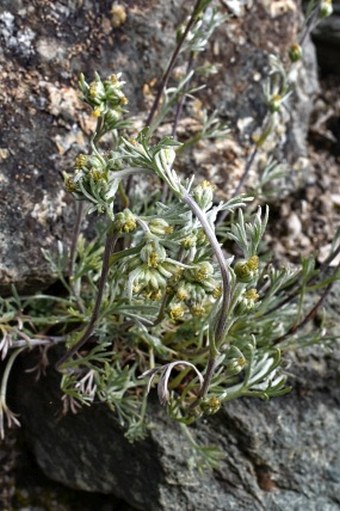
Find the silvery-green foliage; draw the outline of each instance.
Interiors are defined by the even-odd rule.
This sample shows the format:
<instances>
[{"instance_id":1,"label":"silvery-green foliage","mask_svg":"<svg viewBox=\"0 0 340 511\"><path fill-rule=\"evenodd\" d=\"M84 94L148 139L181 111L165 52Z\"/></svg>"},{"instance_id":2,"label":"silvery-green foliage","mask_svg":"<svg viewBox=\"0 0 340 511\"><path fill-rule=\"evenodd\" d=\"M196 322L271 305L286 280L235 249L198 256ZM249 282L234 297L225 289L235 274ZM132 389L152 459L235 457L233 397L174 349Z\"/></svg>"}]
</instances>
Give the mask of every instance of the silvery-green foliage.
<instances>
[{"instance_id":1,"label":"silvery-green foliage","mask_svg":"<svg viewBox=\"0 0 340 511\"><path fill-rule=\"evenodd\" d=\"M91 83L81 74L79 85L84 100L98 121L89 143L89 153L77 155L73 168L64 174L65 187L84 208L87 214L98 216L98 234L91 241L77 234L76 252L69 254L61 242L56 255L44 254L65 289L63 295L38 294L20 298L14 289L13 296L7 300L0 299L0 354L6 365L0 391L0 436L4 436L4 423L19 423L5 402L8 377L16 357L24 350L39 346L42 350L51 345L64 344L67 350L57 367L62 373L63 408L65 413L98 402L106 403L124 427L130 442L146 435L147 398L153 384L157 384L159 400L171 417L181 423L195 451L195 463L202 467L216 465L220 455L213 447L197 445L186 427L203 416L217 413L225 401L244 396L266 399L289 392L282 353L300 342L304 345L333 340L325 329L300 329L312 313L305 304L305 294L327 287L338 275L326 279L312 258L303 261L299 270L271 264L261 245L269 217L268 206L259 206L251 195L235 196L226 201L217 202L213 184L196 176L184 177L178 171L178 161L186 147L202 139L226 136L228 129L219 121L217 113L204 113L201 132L181 144L171 136L160 137L156 130L179 101L198 90L191 82L195 73L191 69L175 86L167 87L164 80L164 100L156 115L144 129L136 130L125 108L128 103L120 73L103 80L98 73ZM286 70L274 57L264 91L268 106L268 112L255 143L255 154L271 133L291 90ZM181 47L181 53L203 51L214 29L227 19L210 6L211 0L196 1L188 40ZM270 159L259 180L262 188L281 171ZM134 181L143 181L145 196L135 193L130 181L132 175ZM241 12L247 2L226 2L231 9ZM45 373L46 355L43 351L42 361L35 369L38 375ZM112 134L112 147L101 147L102 136ZM333 256L340 250L335 240Z\"/></svg>"},{"instance_id":2,"label":"silvery-green foliage","mask_svg":"<svg viewBox=\"0 0 340 511\"><path fill-rule=\"evenodd\" d=\"M214 31L228 19L228 15L223 15L217 8L209 7L199 16L197 16L195 24L189 32L181 49L181 52L185 52L189 51L194 52L201 52L205 51L208 43ZM183 26L178 29L177 37L182 34Z\"/></svg>"}]
</instances>

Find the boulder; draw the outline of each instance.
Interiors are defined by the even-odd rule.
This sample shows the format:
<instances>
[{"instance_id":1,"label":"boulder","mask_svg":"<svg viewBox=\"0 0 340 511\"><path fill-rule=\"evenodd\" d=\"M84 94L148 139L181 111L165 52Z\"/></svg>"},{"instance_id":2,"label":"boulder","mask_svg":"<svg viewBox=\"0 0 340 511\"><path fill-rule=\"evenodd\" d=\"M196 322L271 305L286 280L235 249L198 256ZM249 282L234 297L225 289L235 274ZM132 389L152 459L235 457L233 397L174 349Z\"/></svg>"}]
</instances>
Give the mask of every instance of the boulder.
<instances>
[{"instance_id":1,"label":"boulder","mask_svg":"<svg viewBox=\"0 0 340 511\"><path fill-rule=\"evenodd\" d=\"M76 82L80 72L91 78L95 70L104 75L123 71L131 113L143 112L150 107L152 85L166 65L169 55L175 44L175 27L184 20L190 8L189 4L180 0L152 2L141 0L111 4L92 0L47 1L31 3L5 0L0 5L0 66L2 117L2 132L0 142L0 201L0 293L9 292L11 284L24 292L46 287L55 277L43 255L42 248L55 254L59 240L68 247L74 222L74 203L65 194L60 173L71 166L76 154L87 150L89 134L94 123L79 100ZM249 149L249 134L263 118L265 110L260 79L267 73L269 54L273 52L286 59L290 44L295 40L301 21L300 3L290 0L277 2L259 1L243 2L244 8L235 10L235 2L225 2L223 10L237 14L222 26L200 61L217 63L218 73L209 80L207 88L200 96L204 107L211 111L215 106L230 124L232 133L229 140L209 145L202 158L197 150L193 157L198 173L207 176L226 191L233 189L242 172ZM317 89L315 58L311 50L308 63L297 65L299 107L292 123L286 120L281 152L292 164L306 154L305 137L311 105L310 99Z\"/></svg>"},{"instance_id":2,"label":"boulder","mask_svg":"<svg viewBox=\"0 0 340 511\"><path fill-rule=\"evenodd\" d=\"M179 424L170 420L154 395L150 395L147 414L149 423L148 436L142 441L129 443L115 415L104 405L95 404L84 408L77 414L62 415L62 404L59 386L60 376L52 366L60 356L60 346L49 352L50 363L46 376L37 381L25 369L36 365L36 354L26 357L17 368L15 389L12 393L12 408L19 413L27 442L43 472L50 478L71 488L112 495L125 501L132 507L142 511L218 511L279 510L284 508L295 511L338 511L340 507L340 414L338 386L340 375L340 344L335 343L327 346L315 346L285 354L292 391L289 395L263 402L258 399L240 399L228 403L215 415L197 422L189 431L194 441L202 447L216 446L223 457L214 470L199 471L191 442ZM333 286L325 302L330 333L340 339L339 314L340 286L338 281ZM315 297L310 299L310 308L315 302Z\"/></svg>"},{"instance_id":3,"label":"boulder","mask_svg":"<svg viewBox=\"0 0 340 511\"><path fill-rule=\"evenodd\" d=\"M33 382L32 377L20 371L15 400L15 410L20 413L26 437L39 465L47 476L72 488L115 495L140 511L222 511L275 510L338 511L340 507L340 436L339 427L340 415L338 386L340 355L313 349L309 352L299 353L291 357L291 382L294 388L291 394L265 403L255 399L241 399L228 404L214 416L189 429L193 437L201 446L217 446L223 454L223 459L215 470L199 473L191 462L192 447L179 425L170 421L158 402L151 401L149 408L150 431L146 440L130 444L124 436L124 432L112 413L104 406L93 405L77 414L61 417L61 402L58 388L59 377L52 368L39 382Z\"/></svg>"}]
</instances>

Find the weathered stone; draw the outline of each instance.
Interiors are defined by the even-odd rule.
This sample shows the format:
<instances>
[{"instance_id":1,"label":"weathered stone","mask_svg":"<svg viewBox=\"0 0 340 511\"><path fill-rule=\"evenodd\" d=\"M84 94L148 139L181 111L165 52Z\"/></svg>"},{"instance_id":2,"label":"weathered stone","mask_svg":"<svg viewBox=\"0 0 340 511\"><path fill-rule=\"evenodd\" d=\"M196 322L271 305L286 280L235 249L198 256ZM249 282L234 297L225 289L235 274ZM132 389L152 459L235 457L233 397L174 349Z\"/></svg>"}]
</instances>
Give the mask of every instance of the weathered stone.
<instances>
[{"instance_id":1,"label":"weathered stone","mask_svg":"<svg viewBox=\"0 0 340 511\"><path fill-rule=\"evenodd\" d=\"M158 403L152 403L150 407L152 426L146 440L133 444L128 443L121 428L106 406L94 406L78 414L60 418L61 404L58 388L58 377L53 369L37 384L21 372L16 398L16 410L20 412L26 435L40 466L48 477L73 488L112 494L127 501L131 505L143 511L176 511L183 508L187 511L274 510L338 511L340 507L340 414L338 390L339 368L339 355L315 350L295 355L291 360L291 382L295 390L289 395L266 402L244 399L229 403L214 417L200 422L190 431L201 445L217 445L226 456L217 470L199 475L196 470L190 470L187 464L192 453L189 442L177 424L171 423Z\"/></svg>"},{"instance_id":2,"label":"weathered stone","mask_svg":"<svg viewBox=\"0 0 340 511\"><path fill-rule=\"evenodd\" d=\"M64 194L60 171L68 168L76 154L87 149L87 137L93 125L78 98L75 81L81 71L91 78L96 69L104 76L122 70L126 83L130 111L134 113L150 107L150 97L146 92L165 66L175 43L175 27L184 20L191 6L182 0L123 3L127 19L113 20L110 3L88 0L23 2L3 0L0 7L0 67L2 115L2 137L0 143L1 176L0 251L0 291L6 292L13 283L21 290L43 287L54 278L42 254L42 247L55 252L58 239L67 245L74 220L72 203ZM231 141L210 146L205 162L195 152L194 157L197 172L208 176L223 189L230 190L243 171L245 158L249 151L247 136L262 119L265 111L260 80L268 71L268 54L274 52L286 58L291 42L295 40L301 21L301 14L297 3L290 0L273 3L266 0L247 1L240 17L231 19L220 29L208 52L200 60L220 64L218 75L209 78L207 88L201 96L204 106L210 110L217 106L223 117L229 121L232 129ZM304 100L291 128L287 128L283 141L286 155L291 163L305 153L305 136L310 108L310 98L315 91L315 63L312 55L307 74L305 65L298 66L300 95Z\"/></svg>"},{"instance_id":3,"label":"weathered stone","mask_svg":"<svg viewBox=\"0 0 340 511\"><path fill-rule=\"evenodd\" d=\"M150 399L148 415L151 425L148 436L144 441L131 444L125 438L124 431L114 416L104 404L83 409L78 415L61 416L62 405L59 387L59 375L53 368L54 360L60 358L60 353L49 351L51 364L46 376L37 382L31 373L24 372L24 368L36 365L35 355L29 360L26 355L23 365L17 371L16 390L11 393L13 400L11 405L20 416L27 440L33 451L40 466L47 476L72 488L111 494L126 501L132 506L143 511L176 511L183 508L187 511L275 510L340 511L340 401L338 392L340 352L336 343L331 350L321 346L297 351L287 356L292 392L284 397L265 402L255 399L241 399L228 403L214 416L199 422L190 429L195 441L204 446L216 445L225 455L217 470L201 474L189 467L192 447L178 424L168 419L158 401ZM340 339L339 310L340 285L335 283L325 303L332 334ZM315 302L315 296L311 301L311 307Z\"/></svg>"},{"instance_id":4,"label":"weathered stone","mask_svg":"<svg viewBox=\"0 0 340 511\"><path fill-rule=\"evenodd\" d=\"M0 144L0 204L0 293L9 292L11 283L20 291L29 291L47 286L54 279L49 265L44 259L42 248L56 253L58 240L68 245L74 219L72 201L64 192L60 171L68 167L76 154L87 149L86 135L94 123L87 120L74 83L81 70L91 77L97 68L104 76L119 70L124 70L133 111L142 101L141 86L149 70L153 77L158 66L166 62L168 41L173 39L173 27L179 23L179 12L176 4L165 2L161 9L154 9L152 2L144 9L142 0L129 9L125 32L110 25L104 30L103 26L110 16L110 6L87 0L82 2L38 2L29 5L24 2L2 2L0 8L0 72L2 87L0 91L2 132ZM152 34L154 51L148 51L152 43L148 37ZM143 17L153 11L152 32L150 17Z\"/></svg>"}]
</instances>

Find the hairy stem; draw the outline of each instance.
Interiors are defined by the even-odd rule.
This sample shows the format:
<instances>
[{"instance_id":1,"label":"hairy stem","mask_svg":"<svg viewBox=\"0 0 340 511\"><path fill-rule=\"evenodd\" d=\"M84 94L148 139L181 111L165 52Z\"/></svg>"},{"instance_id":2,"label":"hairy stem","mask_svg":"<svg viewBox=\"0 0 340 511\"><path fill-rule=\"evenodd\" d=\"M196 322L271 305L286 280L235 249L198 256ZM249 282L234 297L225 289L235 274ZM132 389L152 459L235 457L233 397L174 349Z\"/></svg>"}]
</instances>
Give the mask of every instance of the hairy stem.
<instances>
[{"instance_id":1,"label":"hairy stem","mask_svg":"<svg viewBox=\"0 0 340 511\"><path fill-rule=\"evenodd\" d=\"M38 346L55 345L59 343L63 343L65 342L67 337L65 336L61 336L57 337L52 337L38 338L20 339L13 341L11 348L16 348L23 347L32 348Z\"/></svg>"},{"instance_id":2,"label":"hairy stem","mask_svg":"<svg viewBox=\"0 0 340 511\"><path fill-rule=\"evenodd\" d=\"M230 301L230 280L229 273L223 252L214 232L201 209L193 198L185 191L183 198L184 201L199 220L208 238L219 265L222 279L222 288L223 294L221 308L215 330L215 340L217 346L223 338L225 331L227 319L227 313Z\"/></svg>"},{"instance_id":3,"label":"hairy stem","mask_svg":"<svg viewBox=\"0 0 340 511\"><path fill-rule=\"evenodd\" d=\"M230 295L230 278L228 269L223 252L214 232L201 209L193 198L185 191L183 198L184 201L199 220L208 238L220 268L222 280L222 301L214 333L214 338L210 342L210 352L204 382L199 397L204 397L208 389L216 367L216 358L218 354L218 349L225 335L227 320L227 315L231 298Z\"/></svg>"}]
</instances>

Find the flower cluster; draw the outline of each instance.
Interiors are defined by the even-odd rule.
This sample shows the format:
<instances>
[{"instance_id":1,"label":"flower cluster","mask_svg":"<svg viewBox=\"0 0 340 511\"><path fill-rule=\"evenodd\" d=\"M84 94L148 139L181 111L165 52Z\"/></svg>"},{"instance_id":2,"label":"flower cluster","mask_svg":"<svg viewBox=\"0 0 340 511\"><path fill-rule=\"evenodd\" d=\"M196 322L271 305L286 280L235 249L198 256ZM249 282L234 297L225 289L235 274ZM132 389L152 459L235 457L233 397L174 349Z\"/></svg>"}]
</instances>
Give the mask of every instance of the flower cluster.
<instances>
[{"instance_id":1,"label":"flower cluster","mask_svg":"<svg viewBox=\"0 0 340 511\"><path fill-rule=\"evenodd\" d=\"M122 89L125 82L121 81L121 73L113 74L106 80L102 80L98 73L95 74L95 80L89 83L86 81L84 76L82 73L80 76L79 86L83 95L83 100L92 107L94 117L99 117L108 114L112 117L117 119L121 117L124 112L124 107L129 103Z\"/></svg>"},{"instance_id":2,"label":"flower cluster","mask_svg":"<svg viewBox=\"0 0 340 511\"><path fill-rule=\"evenodd\" d=\"M120 179L111 171L110 164L104 156L95 151L91 155L79 154L74 163L74 171L73 176L64 171L64 176L65 188L70 192L74 194L77 199L89 201L92 206L88 212L107 213L112 220L114 217L113 210L114 204L114 200L120 181Z\"/></svg>"},{"instance_id":3,"label":"flower cluster","mask_svg":"<svg viewBox=\"0 0 340 511\"><path fill-rule=\"evenodd\" d=\"M259 260L258 256L254 255L249 258L250 259L239 261L234 265L234 271L238 281L240 282L247 283L252 282L256 277L258 273L259 264Z\"/></svg>"},{"instance_id":4,"label":"flower cluster","mask_svg":"<svg viewBox=\"0 0 340 511\"><path fill-rule=\"evenodd\" d=\"M138 255L132 258L128 264L128 293L129 297L142 295L145 298L152 300L159 300L162 296L162 291L167 287L167 281L176 273L176 267L171 259L167 255L165 248L161 245L157 239L153 239L146 242Z\"/></svg>"}]
</instances>

